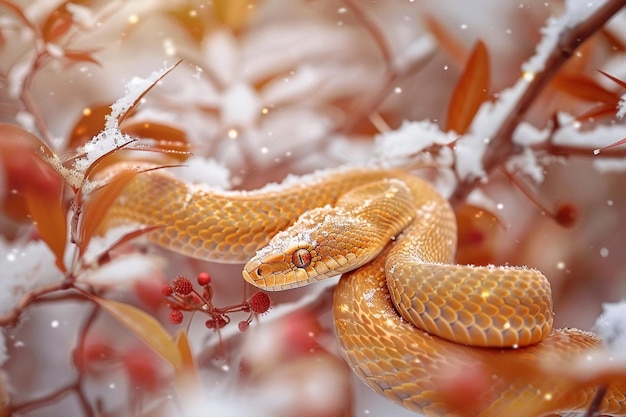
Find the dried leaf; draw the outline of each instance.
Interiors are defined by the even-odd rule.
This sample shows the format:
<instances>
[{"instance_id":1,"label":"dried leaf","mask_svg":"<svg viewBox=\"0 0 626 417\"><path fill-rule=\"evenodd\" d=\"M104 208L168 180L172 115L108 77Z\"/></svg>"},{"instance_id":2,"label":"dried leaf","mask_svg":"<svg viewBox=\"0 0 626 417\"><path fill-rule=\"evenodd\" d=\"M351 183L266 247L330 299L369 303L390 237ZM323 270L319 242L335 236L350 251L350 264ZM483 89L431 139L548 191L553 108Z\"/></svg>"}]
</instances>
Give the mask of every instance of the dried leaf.
<instances>
[{"instance_id":1,"label":"dried leaf","mask_svg":"<svg viewBox=\"0 0 626 417\"><path fill-rule=\"evenodd\" d=\"M434 36L440 46L452 59L460 67L467 58L467 52L465 47L435 18L427 14L424 19L429 32Z\"/></svg>"},{"instance_id":2,"label":"dried leaf","mask_svg":"<svg viewBox=\"0 0 626 417\"><path fill-rule=\"evenodd\" d=\"M614 82L621 87L626 89L626 81L621 80L603 71L599 70L597 71L599 72Z\"/></svg>"},{"instance_id":3,"label":"dried leaf","mask_svg":"<svg viewBox=\"0 0 626 417\"><path fill-rule=\"evenodd\" d=\"M558 90L583 100L591 102L599 102L616 105L619 100L620 96L615 93L608 90L603 87L594 79L584 74L566 73L556 75L552 82L552 87Z\"/></svg>"},{"instance_id":4,"label":"dried leaf","mask_svg":"<svg viewBox=\"0 0 626 417\"><path fill-rule=\"evenodd\" d=\"M489 58L488 52L484 43L479 40L473 50L466 66L452 95L448 110L446 127L445 130L462 134L466 132L481 104L487 99L490 79Z\"/></svg>"},{"instance_id":5,"label":"dried leaf","mask_svg":"<svg viewBox=\"0 0 626 417\"><path fill-rule=\"evenodd\" d=\"M193 356L187 335L183 330L177 333L176 343L181 360L182 365L183 369L191 370L195 370L196 368L195 360Z\"/></svg>"},{"instance_id":6,"label":"dried leaf","mask_svg":"<svg viewBox=\"0 0 626 417\"><path fill-rule=\"evenodd\" d=\"M24 221L30 220L29 216L29 204L26 196L44 193L55 195L61 195L63 180L45 161L42 157L51 155L51 151L36 137L29 132L18 126L0 123L0 167L2 171L0 175L4 180L4 186L12 192L3 196L2 203L4 212L17 220Z\"/></svg>"},{"instance_id":7,"label":"dried leaf","mask_svg":"<svg viewBox=\"0 0 626 417\"><path fill-rule=\"evenodd\" d=\"M73 63L78 63L87 62L95 64L101 66L100 62L93 56L99 50L78 51L68 50L64 50L64 57L69 60Z\"/></svg>"},{"instance_id":8,"label":"dried leaf","mask_svg":"<svg viewBox=\"0 0 626 417\"><path fill-rule=\"evenodd\" d=\"M45 42L53 42L67 33L73 25L73 18L71 13L65 8L68 1L64 2L51 12L44 21L41 27L41 33L42 37Z\"/></svg>"},{"instance_id":9,"label":"dried leaf","mask_svg":"<svg viewBox=\"0 0 626 417\"><path fill-rule=\"evenodd\" d=\"M124 189L139 172L132 170L125 170L116 174L112 180L91 193L82 213L82 217L80 231L80 236L78 244L80 254L83 255L91 239L100 226L106 214L113 203L119 196Z\"/></svg>"},{"instance_id":10,"label":"dried leaf","mask_svg":"<svg viewBox=\"0 0 626 417\"><path fill-rule=\"evenodd\" d=\"M602 28L600 33L604 36L611 47L612 51L619 52L626 52L626 45L616 31L614 34L614 29L609 28L605 26Z\"/></svg>"},{"instance_id":11,"label":"dried leaf","mask_svg":"<svg viewBox=\"0 0 626 417\"><path fill-rule=\"evenodd\" d=\"M51 250L55 256L57 266L61 271L65 272L64 257L67 240L67 215L64 202L62 189L44 191L31 188L26 192L26 196L28 204L28 209L32 219L36 223L39 234L41 238Z\"/></svg>"},{"instance_id":12,"label":"dried leaf","mask_svg":"<svg viewBox=\"0 0 626 417\"><path fill-rule=\"evenodd\" d=\"M616 112L616 103L611 104L602 104L591 109L576 117L576 120L580 122L591 121L602 118L607 117L614 117Z\"/></svg>"},{"instance_id":13,"label":"dried leaf","mask_svg":"<svg viewBox=\"0 0 626 417\"><path fill-rule=\"evenodd\" d=\"M110 150L99 157L93 161L91 163L85 170L84 174L84 178L91 178L93 173L96 172L98 167L102 167L102 163L106 160L111 161L117 161L113 158L120 150L129 148L138 141L132 138L127 142L123 143Z\"/></svg>"},{"instance_id":14,"label":"dried leaf","mask_svg":"<svg viewBox=\"0 0 626 417\"><path fill-rule=\"evenodd\" d=\"M176 344L181 360L181 366L175 374L175 384L178 395L182 401L192 400L193 398L197 398L197 395L200 394L201 386L196 365L187 335L184 331L180 331L177 335L176 340Z\"/></svg>"},{"instance_id":15,"label":"dried leaf","mask_svg":"<svg viewBox=\"0 0 626 417\"><path fill-rule=\"evenodd\" d=\"M182 369L183 365L183 361L177 344L163 326L153 317L141 310L128 304L111 300L105 299L85 293L84 294L103 308L124 326L144 341L147 345L168 362L176 369Z\"/></svg>"},{"instance_id":16,"label":"dried leaf","mask_svg":"<svg viewBox=\"0 0 626 417\"><path fill-rule=\"evenodd\" d=\"M151 145L152 150L162 151L171 155L176 159L180 161L186 160L189 155L189 147L187 135L183 130L164 124L153 122L141 122L122 126L122 132L134 137L152 139L157 141Z\"/></svg>"},{"instance_id":17,"label":"dried leaf","mask_svg":"<svg viewBox=\"0 0 626 417\"><path fill-rule=\"evenodd\" d=\"M82 111L81 116L74 126L70 133L67 147L70 149L76 149L83 145L105 128L105 116L111 112L110 104L102 104L98 103L85 107Z\"/></svg>"},{"instance_id":18,"label":"dried leaf","mask_svg":"<svg viewBox=\"0 0 626 417\"><path fill-rule=\"evenodd\" d=\"M600 149L603 150L609 149L626 144L626 138L625 138L602 148Z\"/></svg>"}]
</instances>

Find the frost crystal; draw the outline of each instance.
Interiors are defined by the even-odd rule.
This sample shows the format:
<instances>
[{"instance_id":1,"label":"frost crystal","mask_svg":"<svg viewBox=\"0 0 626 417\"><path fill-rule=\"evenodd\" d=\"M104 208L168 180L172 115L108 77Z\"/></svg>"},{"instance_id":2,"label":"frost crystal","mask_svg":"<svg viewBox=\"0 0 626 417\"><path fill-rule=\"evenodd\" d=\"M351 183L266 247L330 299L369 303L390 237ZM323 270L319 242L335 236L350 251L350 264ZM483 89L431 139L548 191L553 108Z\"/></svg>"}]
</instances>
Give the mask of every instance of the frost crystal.
<instances>
[{"instance_id":1,"label":"frost crystal","mask_svg":"<svg viewBox=\"0 0 626 417\"><path fill-rule=\"evenodd\" d=\"M618 110L616 114L616 118L623 119L625 115L626 117L626 94L622 95L618 104Z\"/></svg>"}]
</instances>

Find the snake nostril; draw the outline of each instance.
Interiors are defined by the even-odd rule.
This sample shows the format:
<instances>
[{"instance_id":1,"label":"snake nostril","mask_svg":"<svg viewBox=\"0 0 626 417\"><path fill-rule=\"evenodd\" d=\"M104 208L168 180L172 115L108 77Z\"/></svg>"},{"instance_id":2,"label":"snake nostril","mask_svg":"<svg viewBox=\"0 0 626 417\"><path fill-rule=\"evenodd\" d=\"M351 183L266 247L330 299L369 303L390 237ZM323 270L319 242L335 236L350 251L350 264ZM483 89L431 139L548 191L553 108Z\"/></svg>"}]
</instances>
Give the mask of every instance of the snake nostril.
<instances>
[{"instance_id":1,"label":"snake nostril","mask_svg":"<svg viewBox=\"0 0 626 417\"><path fill-rule=\"evenodd\" d=\"M272 273L272 269L269 265L265 264L263 264L259 266L256 271L256 275L261 278L264 277L265 277Z\"/></svg>"}]
</instances>

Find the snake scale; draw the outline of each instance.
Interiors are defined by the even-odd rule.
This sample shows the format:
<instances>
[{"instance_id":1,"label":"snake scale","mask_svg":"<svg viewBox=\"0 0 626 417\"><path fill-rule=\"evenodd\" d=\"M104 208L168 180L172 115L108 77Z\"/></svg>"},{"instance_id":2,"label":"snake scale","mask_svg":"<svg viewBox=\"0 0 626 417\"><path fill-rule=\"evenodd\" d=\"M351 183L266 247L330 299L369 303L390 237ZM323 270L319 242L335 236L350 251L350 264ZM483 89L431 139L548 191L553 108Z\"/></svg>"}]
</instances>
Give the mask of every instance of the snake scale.
<instances>
[{"instance_id":1,"label":"snake scale","mask_svg":"<svg viewBox=\"0 0 626 417\"><path fill-rule=\"evenodd\" d=\"M602 345L594 335L574 329L552 330L552 307L549 283L539 271L525 268L464 266L452 264L456 243L456 225L453 211L445 199L426 182L406 172L381 169L345 168L300 177L255 191L217 191L183 182L160 169L137 175L108 212L107 227L123 224L165 225L148 235L154 243L191 257L225 263L247 263L242 274L247 281L265 290L284 290L343 273L334 295L334 320L341 347L354 372L371 388L405 407L430 416L502 416L530 410L537 416L586 410L593 398L598 386L575 384L543 368L547 362L552 370L569 366L572 362ZM611 381L599 407L607 415L626 415L626 381ZM462 393L464 389L458 382L469 375L476 394L460 408L456 408L450 386Z\"/></svg>"}]
</instances>

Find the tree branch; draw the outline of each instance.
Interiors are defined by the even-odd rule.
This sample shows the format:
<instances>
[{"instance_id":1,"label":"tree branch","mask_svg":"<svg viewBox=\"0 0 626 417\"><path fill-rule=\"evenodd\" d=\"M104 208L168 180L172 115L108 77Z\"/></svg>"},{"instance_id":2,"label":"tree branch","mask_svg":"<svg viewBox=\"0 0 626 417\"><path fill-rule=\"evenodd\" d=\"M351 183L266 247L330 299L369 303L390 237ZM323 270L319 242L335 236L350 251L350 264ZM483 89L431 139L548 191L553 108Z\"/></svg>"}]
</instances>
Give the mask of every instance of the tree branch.
<instances>
[{"instance_id":1,"label":"tree branch","mask_svg":"<svg viewBox=\"0 0 626 417\"><path fill-rule=\"evenodd\" d=\"M560 34L559 39L555 46L546 59L543 71L535 75L512 108L508 116L504 120L491 139L490 144L485 153L482 161L487 176L513 155L520 152L520 148L512 142L513 133L539 95L560 69L569 59L579 46L600 29L621 9L626 5L626 0L609 0L588 18L571 27L569 27ZM453 205L461 203L474 188L481 182L481 178L471 178L459 184L450 200Z\"/></svg>"}]
</instances>

